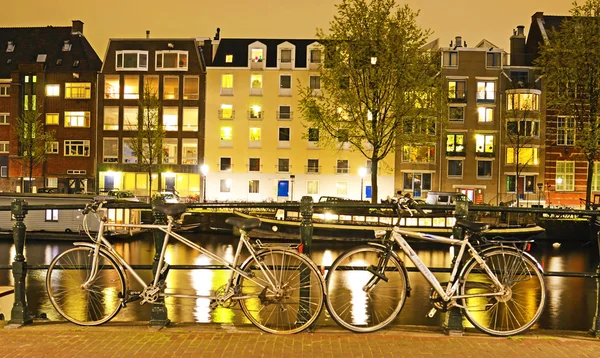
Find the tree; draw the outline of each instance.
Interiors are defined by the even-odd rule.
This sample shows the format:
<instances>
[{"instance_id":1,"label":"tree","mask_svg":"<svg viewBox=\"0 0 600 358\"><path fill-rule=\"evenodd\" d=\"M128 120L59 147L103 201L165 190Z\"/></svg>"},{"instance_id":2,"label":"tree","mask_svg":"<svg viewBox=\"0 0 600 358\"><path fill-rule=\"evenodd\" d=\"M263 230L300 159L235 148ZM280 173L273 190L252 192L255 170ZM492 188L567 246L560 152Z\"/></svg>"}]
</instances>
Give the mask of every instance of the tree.
<instances>
[{"instance_id":1,"label":"tree","mask_svg":"<svg viewBox=\"0 0 600 358\"><path fill-rule=\"evenodd\" d=\"M421 125L423 119L437 118L435 110L441 95L441 81L438 76L440 63L438 53L424 49L430 31L419 28L416 23L418 13L411 10L408 6L398 7L393 0L344 0L337 7L338 12L331 23L327 34L321 29L317 29L317 36L325 51L325 63L321 65L319 83L315 80L308 87L300 88L299 107L308 125L319 130L319 145L334 148L348 143L352 149L361 152L371 163L372 202L376 203L378 196L377 184L379 162L395 150L397 144L435 142L428 130L414 130L414 124ZM409 132L403 130L410 126L413 130Z\"/></svg>"},{"instance_id":2,"label":"tree","mask_svg":"<svg viewBox=\"0 0 600 358\"><path fill-rule=\"evenodd\" d=\"M516 89L508 91L507 109L504 116L505 120L506 136L508 146L507 155L507 162L515 165L515 178L516 206L519 207L520 197L519 179L526 168L530 165L538 165L539 158L531 144L540 135L539 96L540 91L528 89Z\"/></svg>"},{"instance_id":3,"label":"tree","mask_svg":"<svg viewBox=\"0 0 600 358\"><path fill-rule=\"evenodd\" d=\"M159 112L161 105L156 87L151 84L145 84L142 97L139 101L139 107L142 112L142 120L139 122L136 136L126 142L137 159L137 169L148 174L148 198L151 197L153 179L152 175L156 170L159 174L159 184L160 182L161 161L163 158L163 140L165 137L165 130L159 118Z\"/></svg>"},{"instance_id":4,"label":"tree","mask_svg":"<svg viewBox=\"0 0 600 358\"><path fill-rule=\"evenodd\" d=\"M571 11L572 16L561 21L560 28L549 31L547 41L542 44L540 55L536 62L541 68L546 80L548 109L575 121L576 140L575 145L586 159L588 166L588 174L586 188L586 208L590 208L592 183L592 175L595 161L600 158L600 122L598 116L598 109L600 97L600 27L600 0L587 0L584 4L580 5L576 3Z\"/></svg>"},{"instance_id":5,"label":"tree","mask_svg":"<svg viewBox=\"0 0 600 358\"><path fill-rule=\"evenodd\" d=\"M32 182L34 169L43 164L47 159L47 149L51 142L55 141L55 135L54 131L46 131L44 121L41 116L41 112L39 108L35 107L35 104L27 103L26 107L21 116L17 117L13 128L15 136L18 138L18 156L13 160L21 166L21 171L27 173L30 183ZM28 189L28 193L32 191L31 184ZM25 191L25 185L22 186ZM26 108L34 108L30 110Z\"/></svg>"}]
</instances>

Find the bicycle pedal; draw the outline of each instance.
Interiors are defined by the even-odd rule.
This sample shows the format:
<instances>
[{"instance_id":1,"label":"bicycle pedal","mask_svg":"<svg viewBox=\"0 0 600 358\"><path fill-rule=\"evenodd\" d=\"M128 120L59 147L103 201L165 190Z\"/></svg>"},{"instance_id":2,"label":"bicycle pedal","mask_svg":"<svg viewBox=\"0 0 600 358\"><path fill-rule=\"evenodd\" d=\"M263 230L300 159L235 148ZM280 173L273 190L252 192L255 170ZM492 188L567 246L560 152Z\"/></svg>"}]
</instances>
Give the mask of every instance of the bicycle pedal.
<instances>
[{"instance_id":1,"label":"bicycle pedal","mask_svg":"<svg viewBox=\"0 0 600 358\"><path fill-rule=\"evenodd\" d=\"M435 307L431 309L426 315L426 317L431 318L433 318L437 312L438 311Z\"/></svg>"},{"instance_id":2,"label":"bicycle pedal","mask_svg":"<svg viewBox=\"0 0 600 358\"><path fill-rule=\"evenodd\" d=\"M209 308L212 310L216 309L219 305L216 299L211 299L209 304Z\"/></svg>"}]
</instances>

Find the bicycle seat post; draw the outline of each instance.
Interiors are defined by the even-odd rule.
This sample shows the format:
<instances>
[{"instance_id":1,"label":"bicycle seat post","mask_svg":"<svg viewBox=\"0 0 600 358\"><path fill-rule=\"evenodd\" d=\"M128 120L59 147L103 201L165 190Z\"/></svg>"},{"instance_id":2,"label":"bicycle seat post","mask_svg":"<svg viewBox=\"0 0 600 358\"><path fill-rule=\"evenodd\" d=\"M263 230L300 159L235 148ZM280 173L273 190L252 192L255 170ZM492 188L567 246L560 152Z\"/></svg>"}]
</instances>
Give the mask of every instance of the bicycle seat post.
<instances>
[{"instance_id":1,"label":"bicycle seat post","mask_svg":"<svg viewBox=\"0 0 600 358\"><path fill-rule=\"evenodd\" d=\"M152 305L152 309L150 326L156 326L165 327L169 325L170 321L168 318L168 312L165 304L163 295L159 295L159 298ZM154 258L152 272L154 276L159 269L158 265L164 242L164 233L158 229L152 229L152 235L154 240L156 252ZM152 199L153 215L155 220L154 225L166 225L166 218L165 214L158 210L156 210L156 206L165 204L164 198L160 197L156 197ZM164 293L164 288L161 288L161 293Z\"/></svg>"}]
</instances>

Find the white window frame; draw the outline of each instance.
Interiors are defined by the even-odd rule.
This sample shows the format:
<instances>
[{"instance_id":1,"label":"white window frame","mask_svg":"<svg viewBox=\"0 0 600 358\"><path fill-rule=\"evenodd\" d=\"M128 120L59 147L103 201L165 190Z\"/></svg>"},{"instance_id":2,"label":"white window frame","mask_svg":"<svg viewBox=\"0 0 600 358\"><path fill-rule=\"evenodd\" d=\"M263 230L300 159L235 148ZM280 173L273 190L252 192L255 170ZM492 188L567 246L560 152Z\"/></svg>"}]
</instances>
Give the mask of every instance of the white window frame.
<instances>
[{"instance_id":1,"label":"white window frame","mask_svg":"<svg viewBox=\"0 0 600 358\"><path fill-rule=\"evenodd\" d=\"M149 51L133 50L122 50L115 52L115 69L118 71L148 71L148 63L149 55L148 57ZM136 67L124 67L124 57L128 54L137 54L136 63ZM145 61L145 66L139 64L143 61L140 60L145 56L146 60ZM119 67L119 56L121 56L121 64Z\"/></svg>"},{"instance_id":2,"label":"white window frame","mask_svg":"<svg viewBox=\"0 0 600 358\"><path fill-rule=\"evenodd\" d=\"M485 160L479 159L477 160L476 175L477 179L489 180L493 179L493 160ZM479 163L482 162L490 163L491 170L490 171L490 175L488 176L480 176L479 173Z\"/></svg>"},{"instance_id":3,"label":"white window frame","mask_svg":"<svg viewBox=\"0 0 600 358\"><path fill-rule=\"evenodd\" d=\"M89 111L64 111L64 128L90 128L90 124L91 120Z\"/></svg>"},{"instance_id":4,"label":"white window frame","mask_svg":"<svg viewBox=\"0 0 600 358\"><path fill-rule=\"evenodd\" d=\"M50 141L52 142L47 142L46 147L46 153L49 154L59 154L59 142L57 141Z\"/></svg>"},{"instance_id":5,"label":"white window frame","mask_svg":"<svg viewBox=\"0 0 600 358\"><path fill-rule=\"evenodd\" d=\"M115 137L104 137L103 140L103 160L102 158L103 163L118 163L119 145L119 139ZM107 154L107 148L109 145L113 145L116 144L116 153Z\"/></svg>"},{"instance_id":6,"label":"white window frame","mask_svg":"<svg viewBox=\"0 0 600 358\"><path fill-rule=\"evenodd\" d=\"M494 107L479 106L477 107L478 119L478 123L493 123L494 113ZM482 119L483 116L483 121Z\"/></svg>"},{"instance_id":7,"label":"white window frame","mask_svg":"<svg viewBox=\"0 0 600 358\"><path fill-rule=\"evenodd\" d=\"M166 51L156 51L155 61L156 67L156 71L170 71L174 70L181 71L187 71L189 64L189 51L169 50ZM164 67L164 54L176 54L177 56L176 63L176 67ZM181 60L184 56L186 58L184 66L181 64Z\"/></svg>"},{"instance_id":8,"label":"white window frame","mask_svg":"<svg viewBox=\"0 0 600 358\"><path fill-rule=\"evenodd\" d=\"M319 181L317 180L307 180L306 183L306 193L309 195L318 195L319 193Z\"/></svg>"},{"instance_id":9,"label":"white window frame","mask_svg":"<svg viewBox=\"0 0 600 358\"><path fill-rule=\"evenodd\" d=\"M64 99L91 99L91 82L65 82L65 94Z\"/></svg>"},{"instance_id":10,"label":"white window frame","mask_svg":"<svg viewBox=\"0 0 600 358\"><path fill-rule=\"evenodd\" d=\"M9 153L9 146L10 142L8 141L0 141L0 153Z\"/></svg>"},{"instance_id":11,"label":"white window frame","mask_svg":"<svg viewBox=\"0 0 600 358\"><path fill-rule=\"evenodd\" d=\"M47 97L59 97L60 95L60 84L46 84L45 91L46 98Z\"/></svg>"},{"instance_id":12,"label":"white window frame","mask_svg":"<svg viewBox=\"0 0 600 358\"><path fill-rule=\"evenodd\" d=\"M447 177L450 179L458 179L463 177L464 173L464 159L453 158L447 160ZM454 174L450 174L450 163L451 161L456 162L460 162L461 164L461 173L458 175Z\"/></svg>"},{"instance_id":13,"label":"white window frame","mask_svg":"<svg viewBox=\"0 0 600 358\"><path fill-rule=\"evenodd\" d=\"M9 97L10 95L10 84L0 84L0 97Z\"/></svg>"},{"instance_id":14,"label":"white window frame","mask_svg":"<svg viewBox=\"0 0 600 358\"><path fill-rule=\"evenodd\" d=\"M10 113L0 113L0 125L9 125L10 123Z\"/></svg>"},{"instance_id":15,"label":"white window frame","mask_svg":"<svg viewBox=\"0 0 600 358\"><path fill-rule=\"evenodd\" d=\"M574 161L557 161L556 164L555 191L575 191L575 175L576 167ZM572 167L572 171L567 172L568 167Z\"/></svg>"},{"instance_id":16,"label":"white window frame","mask_svg":"<svg viewBox=\"0 0 600 358\"><path fill-rule=\"evenodd\" d=\"M90 155L90 140L64 140L64 156L68 156L89 157ZM75 153L72 155L72 149L75 149Z\"/></svg>"},{"instance_id":17,"label":"white window frame","mask_svg":"<svg viewBox=\"0 0 600 358\"><path fill-rule=\"evenodd\" d=\"M279 79L279 96L292 96L293 78L294 77L290 74L280 74ZM289 77L289 87L283 87L282 81L283 77Z\"/></svg>"},{"instance_id":18,"label":"white window frame","mask_svg":"<svg viewBox=\"0 0 600 358\"><path fill-rule=\"evenodd\" d=\"M571 116L557 116L557 146L571 146L575 145L576 139L576 131L575 118ZM572 137L572 143L569 143L569 138Z\"/></svg>"},{"instance_id":19,"label":"white window frame","mask_svg":"<svg viewBox=\"0 0 600 358\"><path fill-rule=\"evenodd\" d=\"M186 165L198 165L198 140L195 138L183 138L181 146L182 147L181 164ZM188 154L189 151L192 154Z\"/></svg>"}]
</instances>

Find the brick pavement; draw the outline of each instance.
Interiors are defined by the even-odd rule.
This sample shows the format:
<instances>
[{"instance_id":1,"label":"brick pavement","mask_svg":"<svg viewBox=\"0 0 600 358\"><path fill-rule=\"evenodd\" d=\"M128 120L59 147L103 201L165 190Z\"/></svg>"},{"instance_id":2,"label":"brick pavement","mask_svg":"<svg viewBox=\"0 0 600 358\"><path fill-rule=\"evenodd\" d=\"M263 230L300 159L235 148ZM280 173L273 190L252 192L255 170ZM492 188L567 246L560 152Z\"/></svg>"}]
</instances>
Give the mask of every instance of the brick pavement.
<instances>
[{"instance_id":1,"label":"brick pavement","mask_svg":"<svg viewBox=\"0 0 600 358\"><path fill-rule=\"evenodd\" d=\"M312 331L289 336L267 334L249 325L187 324L174 324L168 328L161 329L149 328L147 323L111 323L98 327L81 327L68 323L38 322L16 329L5 328L6 322L0 321L0 357L26 357L30 358L45 357L228 357L381 357L506 357L600 357L600 339L589 337L586 332L536 330L510 338L491 337L471 330L458 337L445 335L439 327L397 326L374 333L357 334L333 327L318 327Z\"/></svg>"}]
</instances>

